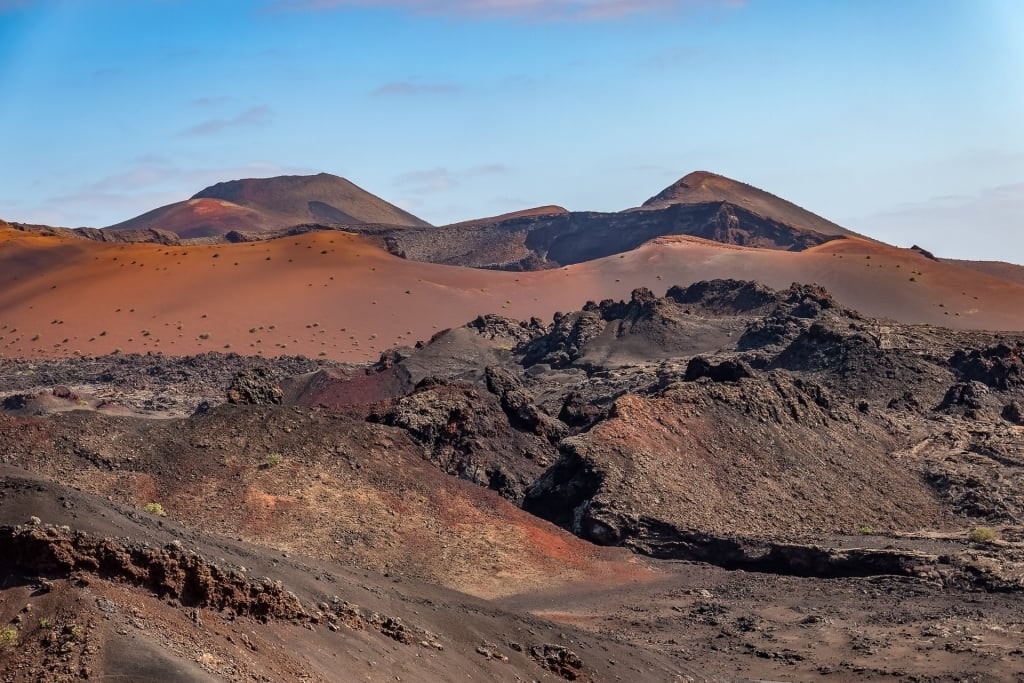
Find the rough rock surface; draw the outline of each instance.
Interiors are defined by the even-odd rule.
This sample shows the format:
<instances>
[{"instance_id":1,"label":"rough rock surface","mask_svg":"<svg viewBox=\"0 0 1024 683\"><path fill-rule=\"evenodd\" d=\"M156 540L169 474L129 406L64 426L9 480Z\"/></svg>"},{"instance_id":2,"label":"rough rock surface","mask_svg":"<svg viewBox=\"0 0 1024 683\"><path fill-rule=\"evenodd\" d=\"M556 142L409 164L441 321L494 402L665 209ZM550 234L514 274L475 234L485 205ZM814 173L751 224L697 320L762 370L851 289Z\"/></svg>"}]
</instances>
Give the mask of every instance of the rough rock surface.
<instances>
[{"instance_id":1,"label":"rough rock surface","mask_svg":"<svg viewBox=\"0 0 1024 683\"><path fill-rule=\"evenodd\" d=\"M283 396L283 390L271 372L264 369L255 369L238 372L234 377L227 390L227 401L232 404L241 405L266 405L281 404Z\"/></svg>"},{"instance_id":2,"label":"rough rock surface","mask_svg":"<svg viewBox=\"0 0 1024 683\"><path fill-rule=\"evenodd\" d=\"M489 316L438 334L428 342L387 352L373 365L357 369L281 361L295 376L282 385L282 406L218 406L171 422L100 414L92 396L103 390L96 362L111 372L110 385L131 386L137 401L221 379L220 396L237 371L250 369L247 394L274 396L262 384L275 368L221 355L174 362L156 356L76 361L65 366L0 363L7 415L0 416L0 460L136 506L162 499L172 516L202 508L204 529L357 566L492 592L543 620L619 634L640 653L660 653L743 679L786 680L833 674L845 679L1014 681L1024 664L1016 633L1024 584L1024 443L1021 335L962 331L872 319L847 308L819 287L799 284L777 291L752 283L722 280L670 288L664 297L640 288L627 300L592 302L543 324ZM527 635L475 638L469 653L477 664L531 666L537 675L674 680L596 658L585 640ZM584 572L599 551L642 555L669 578L624 589L633 568L562 593L548 572ZM404 643L408 632L383 619L381 633ZM579 674L573 651L587 664Z\"/></svg>"}]
</instances>

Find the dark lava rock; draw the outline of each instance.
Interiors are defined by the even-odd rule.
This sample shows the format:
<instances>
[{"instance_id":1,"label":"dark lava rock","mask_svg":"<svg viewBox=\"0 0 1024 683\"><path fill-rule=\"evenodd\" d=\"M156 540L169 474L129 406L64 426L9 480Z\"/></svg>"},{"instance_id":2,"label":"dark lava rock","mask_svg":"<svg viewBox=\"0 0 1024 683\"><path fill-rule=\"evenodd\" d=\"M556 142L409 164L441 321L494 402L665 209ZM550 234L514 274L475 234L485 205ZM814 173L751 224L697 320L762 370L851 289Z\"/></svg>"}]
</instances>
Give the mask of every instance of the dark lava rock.
<instances>
[{"instance_id":1,"label":"dark lava rock","mask_svg":"<svg viewBox=\"0 0 1024 683\"><path fill-rule=\"evenodd\" d=\"M962 381L977 381L996 389L1004 390L1024 384L1024 346L1019 341L1014 347L1003 342L984 349L965 349L957 350L948 362L960 375Z\"/></svg>"},{"instance_id":2,"label":"dark lava rock","mask_svg":"<svg viewBox=\"0 0 1024 683\"><path fill-rule=\"evenodd\" d=\"M987 388L983 383L971 381L958 383L950 387L938 408L943 409L954 407L963 407L974 410L977 410L983 407L982 399L988 392Z\"/></svg>"},{"instance_id":3,"label":"dark lava rock","mask_svg":"<svg viewBox=\"0 0 1024 683\"><path fill-rule=\"evenodd\" d=\"M523 388L522 382L508 371L498 367L488 366L485 371L486 383L489 391L498 396L511 425L517 429L535 434L554 444L566 435L567 430L564 424L546 414L535 405Z\"/></svg>"},{"instance_id":4,"label":"dark lava rock","mask_svg":"<svg viewBox=\"0 0 1024 683\"><path fill-rule=\"evenodd\" d=\"M262 368L239 371L234 377L227 391L227 399L229 403L243 405L262 405L281 404L283 396L283 391L271 372Z\"/></svg>"},{"instance_id":5,"label":"dark lava rock","mask_svg":"<svg viewBox=\"0 0 1024 683\"><path fill-rule=\"evenodd\" d=\"M580 393L572 390L565 398L557 419L569 426L571 430L582 431L588 428L600 420L607 414L606 410L590 402Z\"/></svg>"},{"instance_id":6,"label":"dark lava rock","mask_svg":"<svg viewBox=\"0 0 1024 683\"><path fill-rule=\"evenodd\" d=\"M689 361L686 370L685 381L695 381L705 377L714 382L736 382L744 378L752 377L753 373L750 367L742 361L726 360L716 364L702 357L695 357Z\"/></svg>"},{"instance_id":7,"label":"dark lava rock","mask_svg":"<svg viewBox=\"0 0 1024 683\"><path fill-rule=\"evenodd\" d=\"M1014 424L1024 426L1024 408L1018 401L1014 401L1004 406L1002 413L1002 418Z\"/></svg>"},{"instance_id":8,"label":"dark lava rock","mask_svg":"<svg viewBox=\"0 0 1024 683\"><path fill-rule=\"evenodd\" d=\"M744 313L765 312L779 303L779 298L774 290L756 282L727 279L716 279L692 284L685 288L674 286L667 291L666 297L682 305L692 308L699 308L700 312L721 315L734 315Z\"/></svg>"},{"instance_id":9,"label":"dark lava rock","mask_svg":"<svg viewBox=\"0 0 1024 683\"><path fill-rule=\"evenodd\" d=\"M367 417L369 421L402 428L425 449L426 458L443 471L494 490L512 500L521 499L525 485L540 475L554 451L547 438L537 435L534 430L518 429L511 424L510 412L515 415L515 410L506 411L499 397L471 383L432 379L428 378L419 383L413 393L381 403L371 409ZM525 406L521 406L526 421L532 413Z\"/></svg>"},{"instance_id":10,"label":"dark lava rock","mask_svg":"<svg viewBox=\"0 0 1024 683\"><path fill-rule=\"evenodd\" d=\"M575 681L589 680L582 671L583 663L579 656L574 652L560 645L546 643L530 647L530 654L542 667L566 680Z\"/></svg>"},{"instance_id":11,"label":"dark lava rock","mask_svg":"<svg viewBox=\"0 0 1024 683\"><path fill-rule=\"evenodd\" d=\"M11 411L16 411L23 410L28 407L34 398L32 394L20 393L8 396L3 399L2 406L4 410Z\"/></svg>"}]
</instances>

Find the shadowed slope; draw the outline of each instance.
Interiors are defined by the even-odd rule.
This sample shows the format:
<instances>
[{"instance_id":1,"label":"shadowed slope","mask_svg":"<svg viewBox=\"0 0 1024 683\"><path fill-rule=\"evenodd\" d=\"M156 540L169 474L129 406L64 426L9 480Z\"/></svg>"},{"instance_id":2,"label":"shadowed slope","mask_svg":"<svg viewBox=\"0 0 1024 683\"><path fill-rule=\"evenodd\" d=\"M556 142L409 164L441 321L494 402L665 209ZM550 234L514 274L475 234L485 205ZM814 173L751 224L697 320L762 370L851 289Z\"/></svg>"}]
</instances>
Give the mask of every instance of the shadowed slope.
<instances>
[{"instance_id":1,"label":"shadowed slope","mask_svg":"<svg viewBox=\"0 0 1024 683\"><path fill-rule=\"evenodd\" d=\"M690 205L711 202L725 202L742 207L763 217L801 229L825 235L855 235L857 234L779 197L755 187L720 175L704 171L696 171L685 176L658 194L644 202L639 210L654 210L676 205Z\"/></svg>"}]
</instances>

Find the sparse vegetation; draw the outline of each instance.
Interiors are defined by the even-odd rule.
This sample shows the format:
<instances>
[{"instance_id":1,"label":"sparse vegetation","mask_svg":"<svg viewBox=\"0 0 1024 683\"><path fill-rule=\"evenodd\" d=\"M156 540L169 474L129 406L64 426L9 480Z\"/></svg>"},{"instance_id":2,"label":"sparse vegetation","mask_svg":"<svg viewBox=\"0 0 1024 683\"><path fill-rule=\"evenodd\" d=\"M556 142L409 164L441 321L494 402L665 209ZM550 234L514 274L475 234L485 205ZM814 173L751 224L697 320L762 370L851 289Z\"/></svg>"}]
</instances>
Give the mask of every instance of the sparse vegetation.
<instances>
[{"instance_id":1,"label":"sparse vegetation","mask_svg":"<svg viewBox=\"0 0 1024 683\"><path fill-rule=\"evenodd\" d=\"M278 452L273 452L268 455L265 460L264 464L266 468L272 468L283 464L284 458L282 454Z\"/></svg>"},{"instance_id":2,"label":"sparse vegetation","mask_svg":"<svg viewBox=\"0 0 1024 683\"><path fill-rule=\"evenodd\" d=\"M872 527L868 525L862 525L857 532L863 535L871 535L875 532Z\"/></svg>"},{"instance_id":3,"label":"sparse vegetation","mask_svg":"<svg viewBox=\"0 0 1024 683\"><path fill-rule=\"evenodd\" d=\"M996 534L993 529L986 527L977 527L972 529L968 536L969 540L973 543L982 544L990 543L996 540Z\"/></svg>"},{"instance_id":4,"label":"sparse vegetation","mask_svg":"<svg viewBox=\"0 0 1024 683\"><path fill-rule=\"evenodd\" d=\"M143 509L148 513L159 517L163 517L167 515L161 503L155 502L150 502L145 505Z\"/></svg>"},{"instance_id":5,"label":"sparse vegetation","mask_svg":"<svg viewBox=\"0 0 1024 683\"><path fill-rule=\"evenodd\" d=\"M11 649L17 646L19 635L18 631L13 627L6 627L0 628L0 652Z\"/></svg>"}]
</instances>

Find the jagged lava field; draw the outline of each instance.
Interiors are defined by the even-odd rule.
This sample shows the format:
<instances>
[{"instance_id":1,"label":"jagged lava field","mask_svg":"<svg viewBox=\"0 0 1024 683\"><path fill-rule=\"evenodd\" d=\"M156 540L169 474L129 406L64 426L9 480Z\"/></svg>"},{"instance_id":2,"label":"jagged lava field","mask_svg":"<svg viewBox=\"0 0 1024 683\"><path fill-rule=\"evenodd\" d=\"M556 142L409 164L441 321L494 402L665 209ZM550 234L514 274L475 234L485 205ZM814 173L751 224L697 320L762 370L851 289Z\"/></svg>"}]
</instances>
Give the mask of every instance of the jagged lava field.
<instances>
[{"instance_id":1,"label":"jagged lava field","mask_svg":"<svg viewBox=\"0 0 1024 683\"><path fill-rule=\"evenodd\" d=\"M634 208L612 213L574 212L553 205L436 227L339 177L326 174L228 181L105 229L0 224L0 681L802 681L1011 682L1024 674L1024 267L938 257L924 247L899 248L844 228L763 190L709 172L694 172Z\"/></svg>"}]
</instances>

